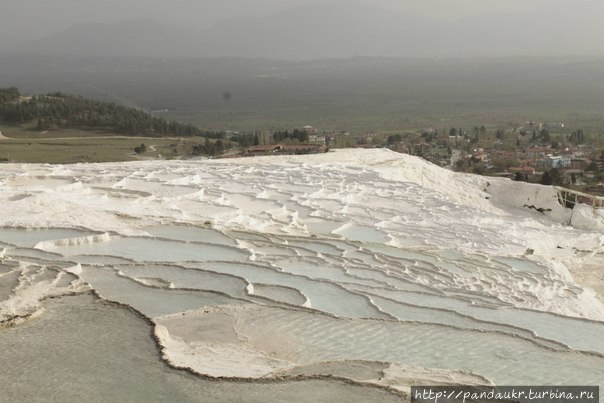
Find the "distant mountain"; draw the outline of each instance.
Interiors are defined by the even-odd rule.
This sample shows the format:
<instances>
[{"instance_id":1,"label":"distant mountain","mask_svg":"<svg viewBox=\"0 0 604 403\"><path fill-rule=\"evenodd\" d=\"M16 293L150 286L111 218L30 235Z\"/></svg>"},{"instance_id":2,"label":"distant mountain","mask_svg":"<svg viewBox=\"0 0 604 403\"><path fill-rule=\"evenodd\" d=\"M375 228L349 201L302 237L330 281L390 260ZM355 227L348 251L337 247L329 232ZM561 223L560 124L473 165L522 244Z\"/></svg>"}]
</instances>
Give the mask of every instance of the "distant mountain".
<instances>
[{"instance_id":1,"label":"distant mountain","mask_svg":"<svg viewBox=\"0 0 604 403\"><path fill-rule=\"evenodd\" d=\"M166 57L181 56L194 51L197 33L181 29L155 21L145 20L131 20L115 24L105 23L94 23L80 24L38 40L29 42L15 49L23 52L41 54L50 54L86 56L125 56L142 57L153 56Z\"/></svg>"},{"instance_id":2,"label":"distant mountain","mask_svg":"<svg viewBox=\"0 0 604 403\"><path fill-rule=\"evenodd\" d=\"M32 40L32 38L27 38L27 37L12 33L0 33L0 51L4 51L8 49L14 48L22 44Z\"/></svg>"},{"instance_id":3,"label":"distant mountain","mask_svg":"<svg viewBox=\"0 0 604 403\"><path fill-rule=\"evenodd\" d=\"M604 2L585 0L576 1L564 0L525 14L495 15L484 15L453 22L436 21L410 14L403 14L362 3L350 2L325 2L285 9L263 17L240 17L227 19L203 31L189 31L154 21L128 21L117 24L82 24L16 48L26 53L114 56L183 57L229 56L292 59L312 59L356 56L440 57L539 55L604 54L604 25L600 22L604 11Z\"/></svg>"},{"instance_id":4,"label":"distant mountain","mask_svg":"<svg viewBox=\"0 0 604 403\"><path fill-rule=\"evenodd\" d=\"M361 3L348 2L321 3L291 8L261 18L240 18L227 20L214 26L206 31L204 46L210 55L230 55L294 59L346 57L361 55L366 56L398 56L428 54L435 48L432 39L421 33L435 29L439 25L435 22L418 16L398 14L388 10Z\"/></svg>"}]
</instances>

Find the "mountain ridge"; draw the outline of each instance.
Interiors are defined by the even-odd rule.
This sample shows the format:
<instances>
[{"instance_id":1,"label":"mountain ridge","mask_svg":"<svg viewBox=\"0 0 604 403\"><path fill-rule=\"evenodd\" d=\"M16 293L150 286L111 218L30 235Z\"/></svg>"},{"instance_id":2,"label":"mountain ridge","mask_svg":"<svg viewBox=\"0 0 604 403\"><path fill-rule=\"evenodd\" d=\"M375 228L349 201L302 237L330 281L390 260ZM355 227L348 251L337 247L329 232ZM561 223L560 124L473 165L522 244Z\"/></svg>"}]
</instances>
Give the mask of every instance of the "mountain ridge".
<instances>
[{"instance_id":1,"label":"mountain ridge","mask_svg":"<svg viewBox=\"0 0 604 403\"><path fill-rule=\"evenodd\" d=\"M202 30L193 31L152 20L129 20L117 23L93 23L81 24L13 48L23 53L46 54L161 57L219 57L230 56L298 60L363 56L388 57L474 57L544 55L585 55L604 54L604 27L599 23L598 12L602 5L594 1L575 2L572 8L566 2L557 2L531 12L504 16L483 15L450 22L443 22L408 13L401 13L363 3L342 1L334 3L322 2L280 10L266 16L256 17L231 17ZM573 24L572 30L567 26L580 20L582 24Z\"/></svg>"}]
</instances>

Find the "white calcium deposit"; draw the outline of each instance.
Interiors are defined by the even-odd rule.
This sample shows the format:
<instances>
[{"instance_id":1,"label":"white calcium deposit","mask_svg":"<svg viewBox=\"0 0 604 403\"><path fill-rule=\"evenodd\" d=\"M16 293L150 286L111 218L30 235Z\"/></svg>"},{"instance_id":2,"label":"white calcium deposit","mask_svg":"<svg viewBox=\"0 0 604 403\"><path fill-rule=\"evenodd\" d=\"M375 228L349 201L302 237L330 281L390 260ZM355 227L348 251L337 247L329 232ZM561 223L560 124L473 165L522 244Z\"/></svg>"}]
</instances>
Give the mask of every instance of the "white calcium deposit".
<instances>
[{"instance_id":1,"label":"white calcium deposit","mask_svg":"<svg viewBox=\"0 0 604 403\"><path fill-rule=\"evenodd\" d=\"M595 291L575 281L585 264L602 261L604 242L602 211L578 204L573 210L560 206L556 189L507 180L453 173L417 158L380 149L367 150L343 150L317 155L193 161L160 161L66 165L1 164L0 169L0 249L0 323L14 325L42 312L44 298L93 291L101 298L132 307L150 320L164 358L173 365L214 377L259 378L330 375L406 390L414 382L521 384L604 384L604 306Z\"/></svg>"}]
</instances>

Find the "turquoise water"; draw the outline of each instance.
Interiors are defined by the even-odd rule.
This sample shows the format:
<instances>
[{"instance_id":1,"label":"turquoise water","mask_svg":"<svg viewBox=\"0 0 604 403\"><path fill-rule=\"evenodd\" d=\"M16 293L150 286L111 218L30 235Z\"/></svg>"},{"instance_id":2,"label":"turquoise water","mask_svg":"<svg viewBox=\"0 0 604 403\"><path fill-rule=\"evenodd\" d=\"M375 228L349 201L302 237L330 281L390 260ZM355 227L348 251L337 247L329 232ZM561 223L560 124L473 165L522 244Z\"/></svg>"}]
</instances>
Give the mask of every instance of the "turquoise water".
<instances>
[{"instance_id":1,"label":"turquoise water","mask_svg":"<svg viewBox=\"0 0 604 403\"><path fill-rule=\"evenodd\" d=\"M75 246L60 246L52 250L65 256L84 255L103 255L116 256L137 261L146 261L165 262L222 260L233 261L245 261L250 257L247 252L231 247L218 244L183 242L149 238L136 238L114 237L110 240L105 242L93 243Z\"/></svg>"},{"instance_id":2,"label":"turquoise water","mask_svg":"<svg viewBox=\"0 0 604 403\"><path fill-rule=\"evenodd\" d=\"M582 379L604 385L604 362L600 356L581 353L587 351L604 354L604 323L584 320L534 310L514 308L513 299L530 303L539 303L541 289L548 288L570 297L578 290L552 277L547 268L521 258L491 257L446 250L399 248L382 244L388 238L379 230L371 230L361 225L346 226L337 231L341 237L327 235L314 238L235 231L225 232L210 228L180 225L148 227L144 229L153 237L113 236L109 239L77 245L57 245L48 252L32 248L37 242L90 235L85 231L55 230L25 231L21 240L16 229L0 229L0 241L18 246L7 247L0 273L0 300L9 298L20 283L25 287L54 279L36 271L36 264L60 268L82 263L80 278L91 286L102 298L130 306L150 318L202 309L226 310L236 317L237 333L249 346L271 357L308 364L330 361L360 360L393 362L418 366L470 371L486 376L493 381L521 383L523 379L578 382ZM89 322L73 313L78 308L55 300L49 305L76 315L57 319ZM57 280L56 287L66 287L76 278L70 275ZM322 394L337 390L340 384L324 383ZM78 296L70 301L81 301L89 314L90 303ZM59 388L60 396L70 396L68 390ZM57 369L73 363L67 359L66 364L54 363ZM8 272L19 265L19 261L28 262L14 272ZM136 396L146 393L134 387ZM288 342L282 345L271 337ZM181 391L185 402L190 396Z\"/></svg>"}]
</instances>

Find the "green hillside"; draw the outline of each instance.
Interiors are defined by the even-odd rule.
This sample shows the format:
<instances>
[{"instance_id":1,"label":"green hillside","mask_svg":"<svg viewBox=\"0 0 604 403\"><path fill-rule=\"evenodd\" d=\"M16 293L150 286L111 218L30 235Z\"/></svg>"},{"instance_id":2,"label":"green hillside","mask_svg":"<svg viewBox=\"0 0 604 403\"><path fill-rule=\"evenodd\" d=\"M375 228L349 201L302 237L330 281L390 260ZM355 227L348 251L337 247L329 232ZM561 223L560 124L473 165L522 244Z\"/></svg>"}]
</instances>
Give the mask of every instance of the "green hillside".
<instances>
[{"instance_id":1,"label":"green hillside","mask_svg":"<svg viewBox=\"0 0 604 403\"><path fill-rule=\"evenodd\" d=\"M20 125L31 123L30 130L49 131L64 129L74 129L104 132L130 136L190 136L221 137L221 133L205 132L190 124L183 124L153 116L147 112L110 103L88 99L78 96L70 95L58 92L44 95L23 96L15 86L8 88L0 88L0 120L6 125Z\"/></svg>"},{"instance_id":2,"label":"green hillside","mask_svg":"<svg viewBox=\"0 0 604 403\"><path fill-rule=\"evenodd\" d=\"M144 111L58 92L44 95L24 96L16 87L0 88L0 162L57 163L124 161L139 159L167 159L219 154L224 151L225 132L203 131L190 124L184 124L156 117Z\"/></svg>"}]
</instances>

